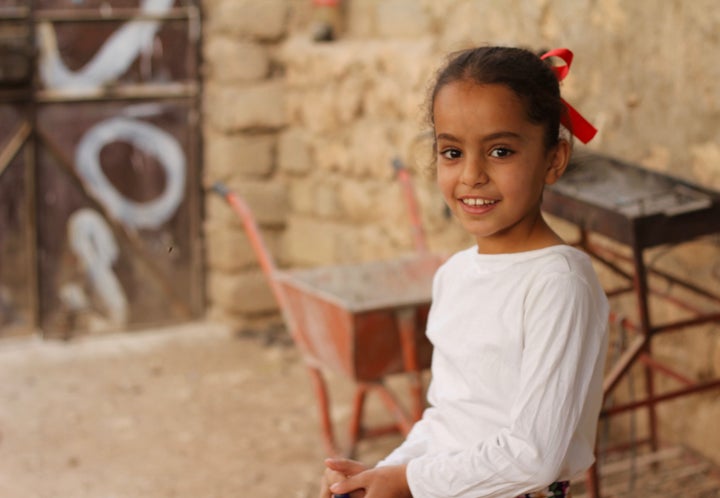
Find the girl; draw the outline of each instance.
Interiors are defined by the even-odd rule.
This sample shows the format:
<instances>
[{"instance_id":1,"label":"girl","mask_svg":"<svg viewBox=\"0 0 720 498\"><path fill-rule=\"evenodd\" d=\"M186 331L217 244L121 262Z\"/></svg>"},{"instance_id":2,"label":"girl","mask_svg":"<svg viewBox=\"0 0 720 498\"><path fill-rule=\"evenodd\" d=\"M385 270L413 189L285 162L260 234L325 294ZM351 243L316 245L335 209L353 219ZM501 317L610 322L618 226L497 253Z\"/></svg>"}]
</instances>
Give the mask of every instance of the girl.
<instances>
[{"instance_id":1,"label":"girl","mask_svg":"<svg viewBox=\"0 0 720 498\"><path fill-rule=\"evenodd\" d=\"M560 136L560 122L567 113L554 69L529 50L503 47L481 47L456 54L439 74L430 99L430 120L434 130L437 182L446 202L463 227L475 237L476 245L451 256L435 275L427 334L434 346L431 383L428 389L429 406L403 443L373 469L351 460L328 459L320 497L345 493L368 498L401 497L430 498L467 497L566 496L569 480L593 464L597 421L601 405L603 368L607 344L607 300L586 254L563 243L541 216L543 186L555 183L566 169L571 151L570 142Z\"/></svg>"}]
</instances>

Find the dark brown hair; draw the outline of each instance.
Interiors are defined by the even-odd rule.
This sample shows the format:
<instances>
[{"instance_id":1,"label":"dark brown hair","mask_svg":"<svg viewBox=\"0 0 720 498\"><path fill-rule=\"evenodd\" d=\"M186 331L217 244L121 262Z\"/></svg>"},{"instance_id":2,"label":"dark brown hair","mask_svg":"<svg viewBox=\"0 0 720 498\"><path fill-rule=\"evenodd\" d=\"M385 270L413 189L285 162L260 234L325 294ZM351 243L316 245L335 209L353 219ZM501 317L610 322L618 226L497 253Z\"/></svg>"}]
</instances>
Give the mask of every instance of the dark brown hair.
<instances>
[{"instance_id":1,"label":"dark brown hair","mask_svg":"<svg viewBox=\"0 0 720 498\"><path fill-rule=\"evenodd\" d=\"M441 88L450 83L458 81L472 81L478 84L499 84L507 86L519 97L525 108L528 120L533 123L542 125L545 129L544 141L547 148L557 144L559 137L561 116L567 111L560 97L559 83L551 66L534 53L526 49L509 47L485 46L465 50L452 55L447 63L439 72L430 96L429 105L429 121L434 128L433 106L437 95Z\"/></svg>"}]
</instances>

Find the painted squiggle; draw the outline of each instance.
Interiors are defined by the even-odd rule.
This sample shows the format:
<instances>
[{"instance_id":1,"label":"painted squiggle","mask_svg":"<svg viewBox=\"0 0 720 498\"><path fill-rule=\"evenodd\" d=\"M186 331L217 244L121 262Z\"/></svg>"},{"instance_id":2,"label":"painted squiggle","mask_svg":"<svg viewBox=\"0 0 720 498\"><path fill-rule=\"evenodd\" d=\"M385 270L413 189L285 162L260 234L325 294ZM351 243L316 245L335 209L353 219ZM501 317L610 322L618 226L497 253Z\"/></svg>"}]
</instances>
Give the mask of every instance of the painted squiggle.
<instances>
[{"instance_id":1,"label":"painted squiggle","mask_svg":"<svg viewBox=\"0 0 720 498\"><path fill-rule=\"evenodd\" d=\"M70 248L77 257L81 263L94 291L98 294L103 303L110 318L116 324L121 325L127 323L128 311L128 303L123 289L113 271L112 266L119 256L118 247L111 230L102 216L92 209L85 208L74 212L68 221L67 229Z\"/></svg>"},{"instance_id":2,"label":"painted squiggle","mask_svg":"<svg viewBox=\"0 0 720 498\"><path fill-rule=\"evenodd\" d=\"M171 218L182 200L185 187L185 159L182 149L175 138L161 129L142 121L121 117L101 121L84 134L76 150L76 167L81 177L85 180L87 188L105 205L113 217L130 227L156 229ZM104 146L115 141L127 142L158 159L165 172L166 180L165 189L160 197L152 201L139 203L128 199L119 192L103 173L100 163L100 152Z\"/></svg>"},{"instance_id":3,"label":"painted squiggle","mask_svg":"<svg viewBox=\"0 0 720 498\"><path fill-rule=\"evenodd\" d=\"M162 22L155 20L136 20L126 23L111 35L92 59L82 68L76 72L69 70L62 60L59 52L56 33L53 26L50 22L39 23L37 34L39 49L39 73L44 84L47 88L81 90L100 87L116 79L125 73L137 56L141 53L152 50L153 40ZM161 15L169 11L175 0L144 0L140 7L141 14Z\"/></svg>"}]
</instances>

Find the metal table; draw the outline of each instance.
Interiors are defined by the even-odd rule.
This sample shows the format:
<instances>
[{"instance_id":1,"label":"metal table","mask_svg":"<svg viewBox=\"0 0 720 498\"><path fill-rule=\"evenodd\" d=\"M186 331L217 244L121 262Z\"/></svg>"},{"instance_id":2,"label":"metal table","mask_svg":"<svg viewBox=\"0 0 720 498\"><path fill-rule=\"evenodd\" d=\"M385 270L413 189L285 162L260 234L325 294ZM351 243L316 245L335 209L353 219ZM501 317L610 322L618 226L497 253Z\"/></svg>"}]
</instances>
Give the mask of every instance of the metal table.
<instances>
[{"instance_id":1,"label":"metal table","mask_svg":"<svg viewBox=\"0 0 720 498\"><path fill-rule=\"evenodd\" d=\"M678 245L701 237L720 233L720 193L601 154L582 152L574 157L566 173L558 183L546 189L543 207L545 212L571 222L579 228L579 239L576 244L627 282L627 286L606 290L609 297L632 292L637 305L637 317L632 320L611 313L610 320L635 333L633 339L614 364L610 365L604 383L604 395L609 395L637 361L644 365L646 391L644 399L604 408L601 418L642 408L647 409L650 438L631 444L649 444L654 452L658 446L656 405L660 402L719 387L720 379L696 381L652 357L651 339L660 333L686 330L698 325L720 321L720 289L705 289L690 281L654 268L645 262L644 250L663 245ZM691 313L692 318L657 324L653 320L648 299L651 293ZM648 283L648 276L656 277L695 296L692 300L678 298ZM682 384L681 388L660 394L655 392L653 376L656 372L669 376ZM631 248L631 257L595 240L594 233ZM598 497L597 473L594 468L589 477L590 494ZM695 297L710 303L712 311L696 306ZM623 265L632 267L628 272Z\"/></svg>"}]
</instances>

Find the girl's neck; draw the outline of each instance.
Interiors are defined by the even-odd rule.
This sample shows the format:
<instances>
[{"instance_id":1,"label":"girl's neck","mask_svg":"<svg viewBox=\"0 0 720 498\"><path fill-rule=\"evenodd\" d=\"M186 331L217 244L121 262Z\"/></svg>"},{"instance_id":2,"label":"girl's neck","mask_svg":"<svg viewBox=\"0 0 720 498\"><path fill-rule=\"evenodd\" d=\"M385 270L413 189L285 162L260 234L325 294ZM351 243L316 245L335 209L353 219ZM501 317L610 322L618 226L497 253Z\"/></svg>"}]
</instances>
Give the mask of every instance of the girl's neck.
<instances>
[{"instance_id":1,"label":"girl's neck","mask_svg":"<svg viewBox=\"0 0 720 498\"><path fill-rule=\"evenodd\" d=\"M517 236L510 240L502 234L497 234L492 236L479 238L476 240L479 254L496 254L525 252L544 248L557 245L564 245L565 241L548 225L542 215L538 215L530 230L521 236Z\"/></svg>"}]
</instances>

